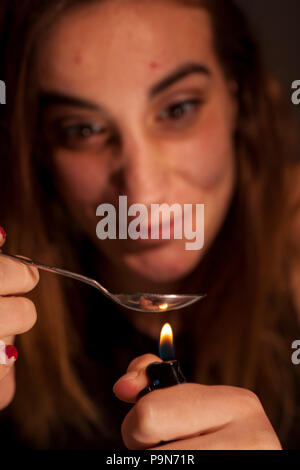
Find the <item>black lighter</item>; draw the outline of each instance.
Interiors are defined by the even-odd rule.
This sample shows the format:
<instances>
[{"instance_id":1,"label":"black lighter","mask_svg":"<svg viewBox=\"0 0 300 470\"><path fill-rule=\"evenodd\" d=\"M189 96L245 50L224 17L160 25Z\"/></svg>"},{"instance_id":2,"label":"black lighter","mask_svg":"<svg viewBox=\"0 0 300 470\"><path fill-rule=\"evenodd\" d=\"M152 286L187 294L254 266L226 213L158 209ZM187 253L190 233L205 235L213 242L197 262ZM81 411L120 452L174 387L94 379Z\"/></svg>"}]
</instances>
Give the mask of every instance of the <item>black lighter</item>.
<instances>
[{"instance_id":1,"label":"black lighter","mask_svg":"<svg viewBox=\"0 0 300 470\"><path fill-rule=\"evenodd\" d=\"M151 383L139 393L139 398L154 390L164 388L183 383L186 383L186 380L180 368L178 360L172 360L160 362L154 362L149 364L146 369L146 373Z\"/></svg>"},{"instance_id":2,"label":"black lighter","mask_svg":"<svg viewBox=\"0 0 300 470\"><path fill-rule=\"evenodd\" d=\"M151 383L141 391L138 396L139 398L154 390L168 387L179 384L186 383L186 380L181 370L179 361L173 358L174 357L173 336L171 326L167 323L162 328L160 340L160 357L165 360L162 362L154 362L149 364L146 369L146 373Z\"/></svg>"}]
</instances>

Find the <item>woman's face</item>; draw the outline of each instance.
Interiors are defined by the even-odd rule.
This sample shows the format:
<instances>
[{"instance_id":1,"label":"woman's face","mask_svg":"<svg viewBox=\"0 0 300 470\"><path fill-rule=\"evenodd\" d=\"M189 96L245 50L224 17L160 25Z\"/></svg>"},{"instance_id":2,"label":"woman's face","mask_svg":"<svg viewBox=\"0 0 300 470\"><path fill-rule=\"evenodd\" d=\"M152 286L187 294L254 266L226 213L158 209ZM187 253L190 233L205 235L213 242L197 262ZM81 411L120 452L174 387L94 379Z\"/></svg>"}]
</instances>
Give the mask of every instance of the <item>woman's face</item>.
<instances>
[{"instance_id":1,"label":"woman's face","mask_svg":"<svg viewBox=\"0 0 300 470\"><path fill-rule=\"evenodd\" d=\"M210 18L204 9L191 8L169 1L112 0L87 5L66 14L52 26L40 49L39 62L39 79L45 110L45 125L54 145L53 159L59 189L72 215L80 223L82 230L94 240L95 248L126 273L150 281L165 283L181 279L195 268L220 229L230 202L234 184L234 167L233 134L235 125L236 105L230 85L226 79L214 50ZM118 212L118 199L120 195L127 195L127 204L143 203L149 210L153 204L204 204L205 229L204 248L199 250L186 250L186 239L132 240L99 240L96 234L96 226L100 219L96 215L96 208L103 203L112 203Z\"/></svg>"}]
</instances>

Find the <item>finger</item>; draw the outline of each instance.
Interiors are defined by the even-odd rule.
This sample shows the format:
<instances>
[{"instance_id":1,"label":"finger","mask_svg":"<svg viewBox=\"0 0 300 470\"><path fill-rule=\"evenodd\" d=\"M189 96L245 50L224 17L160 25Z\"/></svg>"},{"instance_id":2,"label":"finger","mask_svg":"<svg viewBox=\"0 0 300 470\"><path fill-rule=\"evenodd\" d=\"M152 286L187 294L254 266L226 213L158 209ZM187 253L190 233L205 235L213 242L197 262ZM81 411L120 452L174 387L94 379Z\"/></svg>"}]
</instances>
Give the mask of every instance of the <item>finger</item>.
<instances>
[{"instance_id":1,"label":"finger","mask_svg":"<svg viewBox=\"0 0 300 470\"><path fill-rule=\"evenodd\" d=\"M255 395L246 390L235 387L217 386L208 386L189 383L185 383L152 392L142 397L126 416L122 424L122 434L125 445L130 449L144 449L164 441L179 440L197 434L211 432L227 425L236 418L257 410L262 413L263 409Z\"/></svg>"},{"instance_id":2,"label":"finger","mask_svg":"<svg viewBox=\"0 0 300 470\"><path fill-rule=\"evenodd\" d=\"M2 229L4 228L0 226L0 247L4 245L6 237L6 233L4 229Z\"/></svg>"},{"instance_id":3,"label":"finger","mask_svg":"<svg viewBox=\"0 0 300 470\"><path fill-rule=\"evenodd\" d=\"M39 281L39 271L34 267L28 266L18 261L12 260L0 255L0 295L6 295L26 293L33 289Z\"/></svg>"},{"instance_id":4,"label":"finger","mask_svg":"<svg viewBox=\"0 0 300 470\"><path fill-rule=\"evenodd\" d=\"M30 299L23 297L2 297L0 300L0 334L1 338L7 336L24 333L29 330L33 327L37 319L37 315L34 303Z\"/></svg>"},{"instance_id":5,"label":"finger","mask_svg":"<svg viewBox=\"0 0 300 470\"><path fill-rule=\"evenodd\" d=\"M219 431L210 433L200 436L199 433L194 437L189 438L181 440L172 441L165 444L149 448L146 450L236 450L240 449L242 450L246 450L246 444L241 434L241 428L239 427L238 439L236 439L236 434L231 432L229 424L225 429L220 429Z\"/></svg>"},{"instance_id":6,"label":"finger","mask_svg":"<svg viewBox=\"0 0 300 470\"><path fill-rule=\"evenodd\" d=\"M282 447L271 425L267 421L261 420L258 423L257 419L252 418L244 422L233 422L217 431L182 440L178 440L154 447L149 448L146 450L223 450L282 450Z\"/></svg>"},{"instance_id":7,"label":"finger","mask_svg":"<svg viewBox=\"0 0 300 470\"><path fill-rule=\"evenodd\" d=\"M152 354L145 354L134 359L129 365L127 369L127 373L123 376L114 384L113 391L117 397L121 400L126 402L133 403L137 400L137 396L142 389L148 385L149 381L145 370L148 364L158 361L163 362L159 357Z\"/></svg>"},{"instance_id":8,"label":"finger","mask_svg":"<svg viewBox=\"0 0 300 470\"><path fill-rule=\"evenodd\" d=\"M1 385L0 404L0 410L6 408L12 400L15 392L15 367L10 367L12 368L8 368L8 372L6 376L1 381Z\"/></svg>"}]
</instances>

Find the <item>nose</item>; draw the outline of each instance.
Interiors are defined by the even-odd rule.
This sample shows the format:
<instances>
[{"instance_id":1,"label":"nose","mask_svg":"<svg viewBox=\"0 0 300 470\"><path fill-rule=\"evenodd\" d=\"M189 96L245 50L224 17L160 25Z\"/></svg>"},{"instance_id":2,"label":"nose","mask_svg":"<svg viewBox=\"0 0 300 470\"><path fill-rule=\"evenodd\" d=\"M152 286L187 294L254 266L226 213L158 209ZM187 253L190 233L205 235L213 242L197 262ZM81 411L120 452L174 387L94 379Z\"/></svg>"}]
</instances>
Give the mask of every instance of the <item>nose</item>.
<instances>
[{"instance_id":1,"label":"nose","mask_svg":"<svg viewBox=\"0 0 300 470\"><path fill-rule=\"evenodd\" d=\"M122 177L124 194L126 194L128 199L128 204L142 203L148 206L153 203L161 203L167 201L167 191L169 174L167 170L167 161L162 152L161 146L148 136L141 134L128 134L123 137L120 150L120 170Z\"/></svg>"}]
</instances>

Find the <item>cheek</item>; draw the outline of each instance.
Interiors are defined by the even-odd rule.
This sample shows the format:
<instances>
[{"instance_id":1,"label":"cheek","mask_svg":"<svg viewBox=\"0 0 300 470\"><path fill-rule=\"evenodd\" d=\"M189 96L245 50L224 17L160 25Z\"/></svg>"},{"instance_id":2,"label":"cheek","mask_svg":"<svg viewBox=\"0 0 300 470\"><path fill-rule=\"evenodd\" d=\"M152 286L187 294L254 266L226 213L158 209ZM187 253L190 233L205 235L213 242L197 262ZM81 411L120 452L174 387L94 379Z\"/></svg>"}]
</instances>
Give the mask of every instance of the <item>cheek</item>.
<instances>
[{"instance_id":1,"label":"cheek","mask_svg":"<svg viewBox=\"0 0 300 470\"><path fill-rule=\"evenodd\" d=\"M57 151L53 158L54 164L60 190L64 199L68 201L82 205L91 204L97 204L102 198L107 186L107 182L106 178L107 172L102 164L94 157L94 158L88 155L77 154L61 151Z\"/></svg>"},{"instance_id":2,"label":"cheek","mask_svg":"<svg viewBox=\"0 0 300 470\"><path fill-rule=\"evenodd\" d=\"M194 134L193 138L182 146L178 155L177 162L181 162L180 173L193 184L195 184L204 191L209 191L223 183L222 182L232 170L234 163L234 156L233 141L230 129L224 117L211 114L206 117L199 128Z\"/></svg>"}]
</instances>

